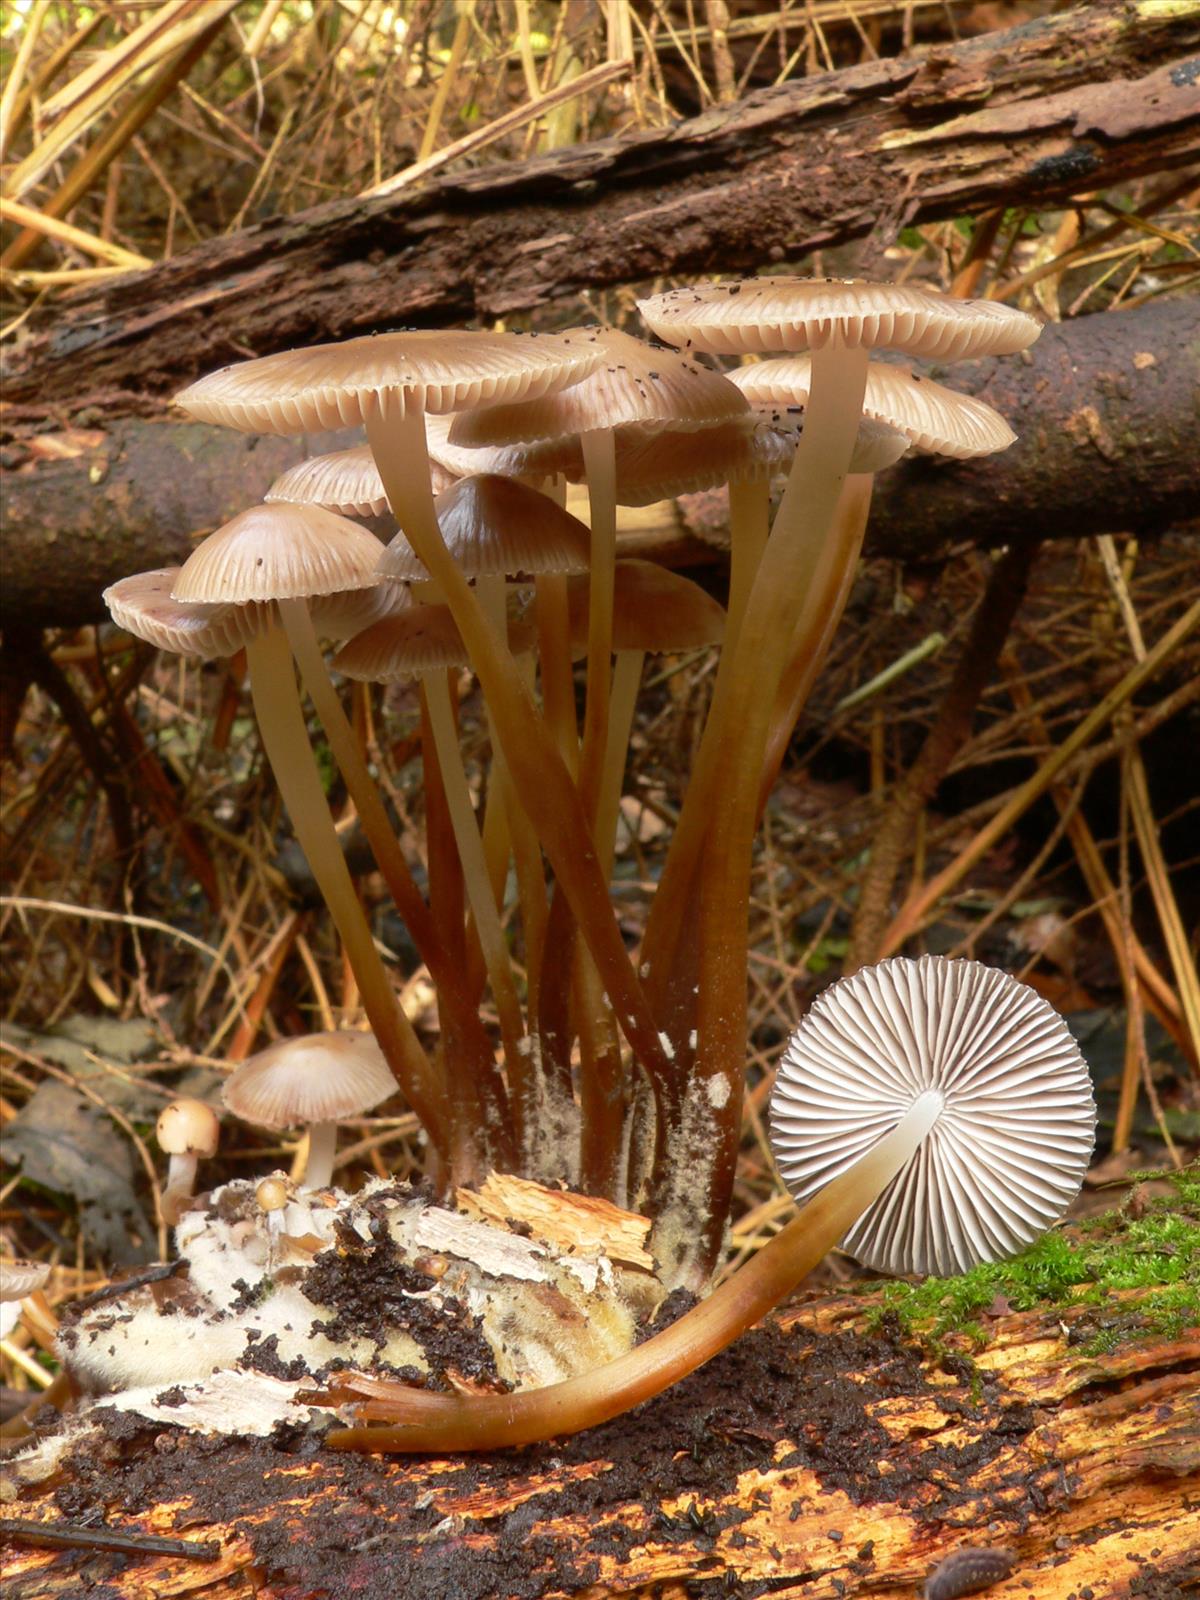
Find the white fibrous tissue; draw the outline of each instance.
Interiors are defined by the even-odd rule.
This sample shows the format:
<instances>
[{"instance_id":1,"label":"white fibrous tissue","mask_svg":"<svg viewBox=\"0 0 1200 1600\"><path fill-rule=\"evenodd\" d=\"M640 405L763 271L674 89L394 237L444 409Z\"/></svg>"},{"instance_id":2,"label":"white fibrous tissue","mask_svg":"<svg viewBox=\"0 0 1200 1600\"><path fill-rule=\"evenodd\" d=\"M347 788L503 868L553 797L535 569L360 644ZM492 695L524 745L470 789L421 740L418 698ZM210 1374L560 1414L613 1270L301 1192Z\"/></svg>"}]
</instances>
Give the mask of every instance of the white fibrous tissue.
<instances>
[{"instance_id":1,"label":"white fibrous tissue","mask_svg":"<svg viewBox=\"0 0 1200 1600\"><path fill-rule=\"evenodd\" d=\"M267 1431L290 1412L293 1394L341 1367L368 1370L417 1369L439 1390L448 1386L441 1350L469 1347L477 1366L499 1387L521 1388L553 1383L601 1365L632 1348L645 1298L601 1248L569 1250L437 1204L403 1184L377 1179L352 1197L335 1190L302 1192L281 1212L265 1213L255 1200L256 1182L238 1179L184 1215L176 1232L179 1270L158 1282L114 1294L62 1321L59 1353L94 1405L111 1404L209 1431ZM381 1285L379 1321L363 1313L362 1283ZM307 1421L309 1408L296 1404L293 1420ZM431 1311L437 1314L435 1337L429 1335Z\"/></svg>"},{"instance_id":2,"label":"white fibrous tissue","mask_svg":"<svg viewBox=\"0 0 1200 1600\"><path fill-rule=\"evenodd\" d=\"M723 1074L718 1074L708 1080L706 1090L709 1101L715 1110L721 1110L728 1102L733 1089L728 1077Z\"/></svg>"}]
</instances>

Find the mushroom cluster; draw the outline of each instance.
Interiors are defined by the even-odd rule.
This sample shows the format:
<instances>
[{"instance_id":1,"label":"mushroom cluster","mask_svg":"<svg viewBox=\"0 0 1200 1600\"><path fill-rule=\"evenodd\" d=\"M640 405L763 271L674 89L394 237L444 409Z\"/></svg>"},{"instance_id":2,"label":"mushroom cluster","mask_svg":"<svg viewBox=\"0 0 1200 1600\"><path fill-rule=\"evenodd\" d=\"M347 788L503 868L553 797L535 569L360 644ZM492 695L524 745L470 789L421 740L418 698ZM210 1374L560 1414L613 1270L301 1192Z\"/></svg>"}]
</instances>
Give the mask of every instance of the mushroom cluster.
<instances>
[{"instance_id":1,"label":"mushroom cluster","mask_svg":"<svg viewBox=\"0 0 1200 1600\"><path fill-rule=\"evenodd\" d=\"M870 356L879 349L941 360L1022 351L1039 333L1035 319L1002 304L952 299L922 288L772 277L675 289L639 306L656 343L607 328L576 328L552 335L399 331L245 361L201 379L177 398L192 417L254 432L297 434L333 425L362 424L368 444L291 469L267 498L209 536L178 571L137 575L107 591L115 620L161 648L210 657L245 649L261 737L291 821L346 952L371 1032L272 1048L301 1051L298 1098L272 1097L281 1069L268 1051L228 1082L226 1107L272 1126L310 1126L306 1190L331 1184L337 1118L353 1114L333 1089L332 1054L353 1059L365 1085L359 1111L397 1089L424 1129L430 1174L445 1192L507 1170L547 1184L570 1183L652 1219L651 1245L663 1286L703 1292L720 1257L739 1141L745 1048L748 900L753 839L776 762L839 623L862 544L874 475L911 448L960 457L1006 447L1013 433L989 407ZM645 653L722 650L704 734L638 952L628 949L610 884L629 736ZM338 678L416 682L421 707L428 828L426 894L402 848L338 691ZM311 749L297 672L340 770L385 883L437 990L440 1031L432 1049L402 1011L341 849ZM617 559L616 508L720 482L729 483L732 549L728 612L680 575ZM900 1115L868 1109L849 1146L875 1176L848 1181L823 1157L803 1193L838 1222L807 1233L825 1249L864 1210L863 1192L912 1160L929 1176L948 1139L947 1091L926 1089ZM979 1241L1009 1249L1017 1233L1008 1202L951 1223L948 1243L884 1196L887 1227L864 1218L857 1233L893 1269L896 1225L922 1237L919 1268L957 1266ZM465 671L477 680L490 737L490 764L477 803L464 768L456 714ZM793 1260L774 1275L754 1262L735 1276L738 1318L776 1292L796 1279ZM353 518L388 507L400 529L386 548ZM566 480L587 483L589 526L564 511ZM928 1145L897 1157L891 1121ZM173 1213L191 1191L182 1169L167 1181ZM772 356L724 373L709 357ZM784 1105L778 1125L802 1138L805 1118ZM573 661L585 659L582 724L577 711ZM722 1289L699 1307L721 1329Z\"/></svg>"}]
</instances>

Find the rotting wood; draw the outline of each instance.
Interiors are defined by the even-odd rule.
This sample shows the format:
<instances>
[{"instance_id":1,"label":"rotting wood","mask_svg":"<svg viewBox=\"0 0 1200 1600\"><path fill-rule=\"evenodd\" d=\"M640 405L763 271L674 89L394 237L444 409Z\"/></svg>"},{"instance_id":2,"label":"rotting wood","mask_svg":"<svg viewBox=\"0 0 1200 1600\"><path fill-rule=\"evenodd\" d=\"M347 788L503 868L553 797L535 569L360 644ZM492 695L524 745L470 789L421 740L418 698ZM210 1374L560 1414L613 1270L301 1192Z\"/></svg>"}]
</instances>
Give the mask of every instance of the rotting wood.
<instances>
[{"instance_id":1,"label":"rotting wood","mask_svg":"<svg viewBox=\"0 0 1200 1600\"><path fill-rule=\"evenodd\" d=\"M968 463L917 457L879 476L867 544L873 553L913 559L937 559L949 544L969 540L987 548L1019 537L1051 539L1133 529L1143 536L1195 512L1195 462L1200 456L1200 415L1193 400L1200 385L1200 300L1178 298L1047 327L1026 358L963 363L942 374L952 386L985 399L1011 420L1021 436L1009 452ZM4 584L0 586L0 616L43 625L75 625L101 618L100 590L126 573L179 562L189 554L195 537L262 496L276 476L303 456L355 441L351 433L299 439L257 438L198 424L107 420L99 408L65 431L13 434L5 452ZM719 533L727 524L727 502L723 491L688 499L680 522L670 507L632 509L624 522L626 548L678 563L712 559L703 548L681 542L691 526Z\"/></svg>"},{"instance_id":2,"label":"rotting wood","mask_svg":"<svg viewBox=\"0 0 1200 1600\"><path fill-rule=\"evenodd\" d=\"M1014 1577L995 1592L1028 1600L1062 1600L1069 1594L1183 1600L1200 1578L1200 1437L1194 1427L1200 1330L1166 1340L1138 1327L1138 1294L988 1319L988 1346L974 1355L960 1338L936 1361L888 1331L867 1331L863 1297L807 1298L665 1397L593 1434L495 1458L387 1460L315 1454L299 1442L214 1444L171 1431L111 1432L49 1486L20 1493L9 1514L39 1521L76 1520L80 1505L103 1501L113 1527L222 1544L217 1565L14 1547L4 1567L6 1600L76 1594L84 1577L118 1600L197 1594L215 1600L247 1594L305 1600L322 1593L391 1598L401 1566L409 1596L489 1596L662 1596L664 1585L712 1584L714 1595L763 1592L805 1600L912 1594L941 1556L962 1544L1009 1545L1018 1554Z\"/></svg>"},{"instance_id":3,"label":"rotting wood","mask_svg":"<svg viewBox=\"0 0 1200 1600\"><path fill-rule=\"evenodd\" d=\"M6 360L9 401L68 412L101 399L112 413L152 414L162 396L204 371L245 355L412 322L428 325L523 312L595 287L674 273L746 270L868 235L882 248L902 225L1012 204L1047 205L1147 173L1188 165L1200 152L1200 79L1192 56L1200 47L1200 7L1192 0L1103 0L979 37L767 88L665 130L645 130L515 163L444 177L390 198L338 201L198 245L147 271L109 280L33 310Z\"/></svg>"}]
</instances>

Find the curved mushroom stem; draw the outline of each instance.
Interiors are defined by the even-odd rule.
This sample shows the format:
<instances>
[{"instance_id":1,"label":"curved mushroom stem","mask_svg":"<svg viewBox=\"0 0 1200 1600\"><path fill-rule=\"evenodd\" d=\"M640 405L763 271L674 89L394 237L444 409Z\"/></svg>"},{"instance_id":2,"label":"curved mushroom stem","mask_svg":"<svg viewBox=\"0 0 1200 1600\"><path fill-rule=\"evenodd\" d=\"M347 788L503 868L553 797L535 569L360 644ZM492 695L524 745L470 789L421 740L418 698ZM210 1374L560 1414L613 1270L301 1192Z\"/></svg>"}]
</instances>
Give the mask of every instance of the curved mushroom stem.
<instances>
[{"instance_id":1,"label":"curved mushroom stem","mask_svg":"<svg viewBox=\"0 0 1200 1600\"><path fill-rule=\"evenodd\" d=\"M461 1400L408 1390L375 1382L360 1414L369 1419L395 1418L394 1426L333 1430L325 1441L335 1448L404 1452L493 1450L573 1433L603 1423L664 1390L718 1353L788 1295L907 1164L936 1121L944 1104L942 1092L930 1089L919 1095L894 1129L869 1150L852 1169L832 1181L783 1230L707 1298L666 1329L614 1361L578 1378L517 1394Z\"/></svg>"},{"instance_id":2,"label":"curved mushroom stem","mask_svg":"<svg viewBox=\"0 0 1200 1600\"><path fill-rule=\"evenodd\" d=\"M305 1189L316 1189L327 1188L332 1184L336 1153L337 1131L337 1121L314 1122L309 1126L307 1159L301 1183Z\"/></svg>"},{"instance_id":3,"label":"curved mushroom stem","mask_svg":"<svg viewBox=\"0 0 1200 1600\"><path fill-rule=\"evenodd\" d=\"M260 735L298 840L341 937L375 1036L404 1094L440 1152L447 1153L441 1098L429 1061L399 1004L383 967L347 867L318 776L300 708L288 639L282 629L273 623L247 645L251 688Z\"/></svg>"},{"instance_id":4,"label":"curved mushroom stem","mask_svg":"<svg viewBox=\"0 0 1200 1600\"><path fill-rule=\"evenodd\" d=\"M595 835L599 858L606 877L612 876L622 783L636 704L646 652L638 650L622 650L617 653L611 692L608 735L604 766L599 789Z\"/></svg>"},{"instance_id":5,"label":"curved mushroom stem","mask_svg":"<svg viewBox=\"0 0 1200 1600\"><path fill-rule=\"evenodd\" d=\"M755 577L768 542L770 481L765 475L759 478L731 481L729 485L729 507L731 540L730 563L730 582L724 650L732 651Z\"/></svg>"},{"instance_id":6,"label":"curved mushroom stem","mask_svg":"<svg viewBox=\"0 0 1200 1600\"><path fill-rule=\"evenodd\" d=\"M591 537L585 715L578 785L587 818L594 825L608 740L616 541L616 500L614 436L611 429L587 431L580 436L590 501Z\"/></svg>"}]
</instances>

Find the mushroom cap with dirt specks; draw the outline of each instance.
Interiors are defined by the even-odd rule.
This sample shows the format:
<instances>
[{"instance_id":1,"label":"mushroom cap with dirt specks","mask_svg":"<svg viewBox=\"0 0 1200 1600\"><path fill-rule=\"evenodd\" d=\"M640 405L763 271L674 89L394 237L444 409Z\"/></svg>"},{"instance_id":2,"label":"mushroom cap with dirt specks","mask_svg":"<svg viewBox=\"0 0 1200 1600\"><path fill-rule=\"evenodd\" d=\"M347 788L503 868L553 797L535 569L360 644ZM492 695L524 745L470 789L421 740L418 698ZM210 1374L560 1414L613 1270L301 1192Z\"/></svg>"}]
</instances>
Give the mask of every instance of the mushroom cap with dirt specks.
<instances>
[{"instance_id":1,"label":"mushroom cap with dirt specks","mask_svg":"<svg viewBox=\"0 0 1200 1600\"><path fill-rule=\"evenodd\" d=\"M156 1126L156 1136L160 1149L167 1155L194 1155L210 1158L217 1150L219 1138L219 1122L213 1110L204 1102L188 1097L181 1097L168 1104L160 1114Z\"/></svg>"},{"instance_id":2,"label":"mushroom cap with dirt specks","mask_svg":"<svg viewBox=\"0 0 1200 1600\"><path fill-rule=\"evenodd\" d=\"M315 505L276 504L251 506L220 527L192 552L178 573L172 598L209 604L258 602L310 597L375 586L380 580L376 569L383 548L379 540L360 525Z\"/></svg>"},{"instance_id":3,"label":"mushroom cap with dirt specks","mask_svg":"<svg viewBox=\"0 0 1200 1600\"><path fill-rule=\"evenodd\" d=\"M837 339L849 347L888 348L927 358L955 359L1016 353L1034 342L1042 330L1033 316L994 301L957 299L919 286L790 277L768 277L738 282L684 286L637 303L643 319L659 337L676 346L720 354L818 349Z\"/></svg>"},{"instance_id":4,"label":"mushroom cap with dirt specks","mask_svg":"<svg viewBox=\"0 0 1200 1600\"><path fill-rule=\"evenodd\" d=\"M404 415L404 408L415 400L428 412L448 412L471 406L531 399L580 379L595 365L600 355L583 340L561 335L497 333L466 330L400 330L287 351L227 366L197 381L175 396L175 403L197 419L253 432L286 435L357 425L378 414Z\"/></svg>"},{"instance_id":5,"label":"mushroom cap with dirt specks","mask_svg":"<svg viewBox=\"0 0 1200 1600\"><path fill-rule=\"evenodd\" d=\"M117 581L102 593L115 624L139 639L169 653L209 659L231 656L260 632L266 615L261 607L223 603L209 604L175 600L171 595L181 569L173 567L133 574Z\"/></svg>"},{"instance_id":6,"label":"mushroom cap with dirt specks","mask_svg":"<svg viewBox=\"0 0 1200 1600\"><path fill-rule=\"evenodd\" d=\"M221 1096L227 1108L241 1119L276 1130L316 1122L329 1122L363 1114L388 1097L395 1090L395 1080L374 1037L371 1033L343 1031L280 1039L239 1066L226 1082Z\"/></svg>"},{"instance_id":7,"label":"mushroom cap with dirt specks","mask_svg":"<svg viewBox=\"0 0 1200 1600\"><path fill-rule=\"evenodd\" d=\"M43 1287L49 1276L50 1266L23 1260L0 1260L0 1303L18 1302Z\"/></svg>"},{"instance_id":8,"label":"mushroom cap with dirt specks","mask_svg":"<svg viewBox=\"0 0 1200 1600\"><path fill-rule=\"evenodd\" d=\"M801 1204L851 1166L896 1125L918 1097L935 1090L944 1100L939 1117L909 1162L847 1234L842 1246L863 1264L888 1273L950 1274L1018 1253L1056 1221L1079 1190L1093 1147L1096 1112L1087 1067L1064 1021L1041 996L1003 972L969 960L890 958L833 985L818 998L783 1052L771 1102L771 1141L782 1178Z\"/></svg>"},{"instance_id":9,"label":"mushroom cap with dirt specks","mask_svg":"<svg viewBox=\"0 0 1200 1600\"><path fill-rule=\"evenodd\" d=\"M930 379L915 375L906 367L873 362L868 366L863 415L905 434L919 451L961 459L998 452L1009 447L1017 437L1001 414L981 400L957 392ZM743 366L728 375L754 405L806 403L811 383L811 356L802 354Z\"/></svg>"},{"instance_id":10,"label":"mushroom cap with dirt specks","mask_svg":"<svg viewBox=\"0 0 1200 1600\"><path fill-rule=\"evenodd\" d=\"M588 571L590 560L589 528L554 500L514 478L488 473L461 478L436 499L435 507L443 539L462 571L469 577L529 575ZM388 578L409 581L428 579L428 573L402 530L393 538L380 558L379 572Z\"/></svg>"},{"instance_id":11,"label":"mushroom cap with dirt specks","mask_svg":"<svg viewBox=\"0 0 1200 1600\"><path fill-rule=\"evenodd\" d=\"M363 445L306 459L291 467L273 483L264 498L267 503L284 502L319 505L344 516L374 516L388 512L389 505L380 474L369 446ZM453 485L456 475L431 461L431 484L436 495Z\"/></svg>"}]
</instances>

